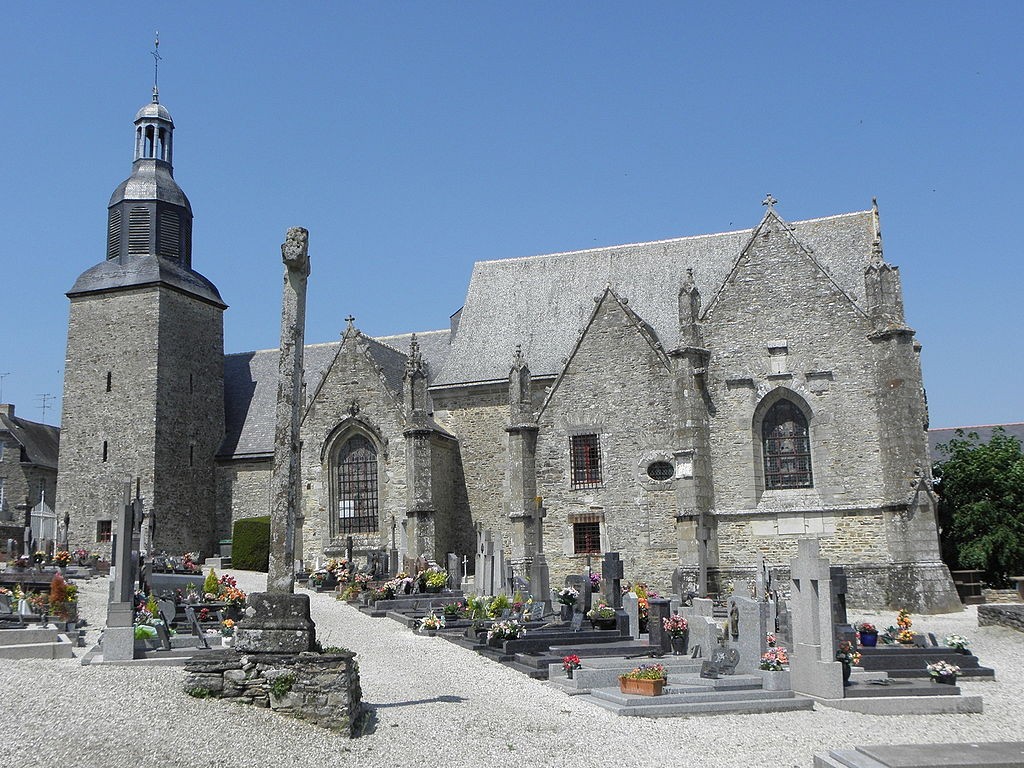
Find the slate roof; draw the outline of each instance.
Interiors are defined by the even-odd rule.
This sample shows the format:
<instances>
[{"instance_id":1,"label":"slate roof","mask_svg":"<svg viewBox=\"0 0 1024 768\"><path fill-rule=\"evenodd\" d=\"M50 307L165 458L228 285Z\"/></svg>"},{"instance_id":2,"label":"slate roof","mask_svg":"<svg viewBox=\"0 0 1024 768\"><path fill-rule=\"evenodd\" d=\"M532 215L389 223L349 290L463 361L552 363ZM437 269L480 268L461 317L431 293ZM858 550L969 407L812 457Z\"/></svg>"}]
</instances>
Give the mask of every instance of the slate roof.
<instances>
[{"instance_id":1,"label":"slate roof","mask_svg":"<svg viewBox=\"0 0 1024 768\"><path fill-rule=\"evenodd\" d=\"M962 430L965 438L971 433L977 433L981 442L985 443L989 441L995 428L1000 426L1006 431L1007 435L1015 437L1024 444L1024 422L1010 423L1011 424L970 426L930 429L928 433L929 454L933 463L940 462L948 459L948 455L938 447L954 439L960 439L956 432Z\"/></svg>"},{"instance_id":2,"label":"slate roof","mask_svg":"<svg viewBox=\"0 0 1024 768\"><path fill-rule=\"evenodd\" d=\"M556 375L593 310L593 300L609 284L655 332L659 340L669 349L678 344L678 292L689 267L694 269L694 278L706 308L727 277L754 229L529 257L476 263L448 359L433 383L441 386L506 379L516 344L521 344L527 362L534 376ZM871 210L791 223L795 236L849 296L865 310L863 276L876 232Z\"/></svg>"},{"instance_id":3,"label":"slate roof","mask_svg":"<svg viewBox=\"0 0 1024 768\"><path fill-rule=\"evenodd\" d=\"M56 470L58 463L60 428L0 413L0 426L10 432L13 438L19 442L24 450L28 463Z\"/></svg>"},{"instance_id":4,"label":"slate roof","mask_svg":"<svg viewBox=\"0 0 1024 768\"><path fill-rule=\"evenodd\" d=\"M79 276L71 289L66 295L70 298L83 294L162 283L196 296L222 308L226 307L215 285L201 274L172 261L151 254L130 257L123 260L119 258L106 260L88 269Z\"/></svg>"},{"instance_id":5,"label":"slate roof","mask_svg":"<svg viewBox=\"0 0 1024 768\"><path fill-rule=\"evenodd\" d=\"M222 457L264 457L273 454L279 349L269 349L225 355L224 368L225 404L225 439L218 453ZM381 369L387 386L400 398L411 333L374 338L363 336L370 354ZM339 341L308 345L304 349L304 380L307 396L311 396L319 387L328 368L343 344ZM447 355L449 331L423 331L416 334L428 373L428 385Z\"/></svg>"}]
</instances>

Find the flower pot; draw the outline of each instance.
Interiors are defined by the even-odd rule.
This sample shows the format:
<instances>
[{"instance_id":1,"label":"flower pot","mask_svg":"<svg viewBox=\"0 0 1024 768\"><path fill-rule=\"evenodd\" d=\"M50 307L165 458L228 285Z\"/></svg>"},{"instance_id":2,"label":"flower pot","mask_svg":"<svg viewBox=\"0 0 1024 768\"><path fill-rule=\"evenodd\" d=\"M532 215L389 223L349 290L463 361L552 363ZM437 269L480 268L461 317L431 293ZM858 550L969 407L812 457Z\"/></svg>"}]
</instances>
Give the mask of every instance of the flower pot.
<instances>
[{"instance_id":1,"label":"flower pot","mask_svg":"<svg viewBox=\"0 0 1024 768\"><path fill-rule=\"evenodd\" d=\"M573 607L572 605L564 604L560 604L559 613L560 611L560 620L564 622L570 621L572 617Z\"/></svg>"},{"instance_id":2,"label":"flower pot","mask_svg":"<svg viewBox=\"0 0 1024 768\"><path fill-rule=\"evenodd\" d=\"M570 680L574 678L574 668L569 667L571 668L566 669L566 675L567 679L571 679Z\"/></svg>"},{"instance_id":3,"label":"flower pot","mask_svg":"<svg viewBox=\"0 0 1024 768\"><path fill-rule=\"evenodd\" d=\"M848 686L852 670L852 665L846 662L841 662L842 666L842 677L844 686Z\"/></svg>"},{"instance_id":4,"label":"flower pot","mask_svg":"<svg viewBox=\"0 0 1024 768\"><path fill-rule=\"evenodd\" d=\"M439 585L437 586L428 585L425 586L424 592L429 593L440 593L443 587Z\"/></svg>"},{"instance_id":5,"label":"flower pot","mask_svg":"<svg viewBox=\"0 0 1024 768\"><path fill-rule=\"evenodd\" d=\"M877 647L878 632L866 632L862 631L860 634L860 645L864 647Z\"/></svg>"},{"instance_id":6,"label":"flower pot","mask_svg":"<svg viewBox=\"0 0 1024 768\"><path fill-rule=\"evenodd\" d=\"M591 620L592 625L595 629L602 630L615 630L617 622L615 617L609 618L595 618Z\"/></svg>"},{"instance_id":7,"label":"flower pot","mask_svg":"<svg viewBox=\"0 0 1024 768\"><path fill-rule=\"evenodd\" d=\"M653 679L634 679L623 676L619 676L620 691L625 694L630 694L646 696L655 696L662 695L663 689L667 681L665 678Z\"/></svg>"},{"instance_id":8,"label":"flower pot","mask_svg":"<svg viewBox=\"0 0 1024 768\"><path fill-rule=\"evenodd\" d=\"M934 683L948 685L956 685L957 677L956 675L933 675L931 679Z\"/></svg>"},{"instance_id":9,"label":"flower pot","mask_svg":"<svg viewBox=\"0 0 1024 768\"><path fill-rule=\"evenodd\" d=\"M688 650L688 633L682 634L684 635L671 637L672 655L678 656L687 654Z\"/></svg>"}]
</instances>

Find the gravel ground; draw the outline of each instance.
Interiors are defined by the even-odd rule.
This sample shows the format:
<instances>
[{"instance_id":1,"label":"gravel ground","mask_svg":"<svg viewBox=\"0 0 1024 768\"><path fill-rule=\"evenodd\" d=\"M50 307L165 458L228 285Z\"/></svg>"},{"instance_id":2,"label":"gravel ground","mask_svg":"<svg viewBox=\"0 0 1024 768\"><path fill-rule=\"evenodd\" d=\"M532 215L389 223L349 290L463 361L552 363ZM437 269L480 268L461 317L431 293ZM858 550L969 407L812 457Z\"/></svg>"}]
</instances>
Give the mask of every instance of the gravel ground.
<instances>
[{"instance_id":1,"label":"gravel ground","mask_svg":"<svg viewBox=\"0 0 1024 768\"><path fill-rule=\"evenodd\" d=\"M226 701L192 699L181 692L182 668L106 666L82 666L79 660L0 661L3 688L0 697L0 766L239 766L300 765L311 768L340 760L349 766L393 766L420 762L478 766L490 761L529 766L616 766L655 763L678 765L691 762L703 766L812 766L814 753L837 747L870 744L1019 740L1024 713L1024 635L1003 627L978 627L976 611L916 618L915 628L942 636L955 632L967 636L983 664L996 668L997 682L963 682L964 693L984 695L983 715L915 715L884 717L848 713L819 706L812 712L661 719L622 718L551 689L439 638L419 637L391 620L370 618L324 594L309 593L319 638L324 645L341 645L358 652L364 701L376 711L376 723L371 732L353 741L268 711ZM80 583L80 611L96 628L104 622L106 580ZM246 592L263 589L265 575L232 571ZM851 616L886 626L894 622L894 614ZM91 628L87 640L91 647L99 632Z\"/></svg>"}]
</instances>

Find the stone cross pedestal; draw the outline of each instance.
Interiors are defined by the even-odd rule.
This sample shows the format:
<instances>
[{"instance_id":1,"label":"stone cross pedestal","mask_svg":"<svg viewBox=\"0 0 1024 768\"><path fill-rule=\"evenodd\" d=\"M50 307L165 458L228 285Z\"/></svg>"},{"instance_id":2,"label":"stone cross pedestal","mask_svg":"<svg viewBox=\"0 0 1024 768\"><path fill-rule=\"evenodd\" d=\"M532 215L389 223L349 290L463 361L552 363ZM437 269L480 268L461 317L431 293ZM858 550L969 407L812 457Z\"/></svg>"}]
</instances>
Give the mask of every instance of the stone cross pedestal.
<instances>
[{"instance_id":1,"label":"stone cross pedestal","mask_svg":"<svg viewBox=\"0 0 1024 768\"><path fill-rule=\"evenodd\" d=\"M630 592L622 596L623 609L628 618L630 634L634 640L639 639L640 635L639 618L639 610L638 599L635 593Z\"/></svg>"},{"instance_id":2,"label":"stone cross pedestal","mask_svg":"<svg viewBox=\"0 0 1024 768\"><path fill-rule=\"evenodd\" d=\"M829 562L819 555L819 543L817 539L801 539L798 543L798 555L791 561L792 593L790 604L793 644L790 656L792 687L795 692L823 699L842 699L844 695L841 664L834 659L835 645L831 599L831 580Z\"/></svg>"}]
</instances>

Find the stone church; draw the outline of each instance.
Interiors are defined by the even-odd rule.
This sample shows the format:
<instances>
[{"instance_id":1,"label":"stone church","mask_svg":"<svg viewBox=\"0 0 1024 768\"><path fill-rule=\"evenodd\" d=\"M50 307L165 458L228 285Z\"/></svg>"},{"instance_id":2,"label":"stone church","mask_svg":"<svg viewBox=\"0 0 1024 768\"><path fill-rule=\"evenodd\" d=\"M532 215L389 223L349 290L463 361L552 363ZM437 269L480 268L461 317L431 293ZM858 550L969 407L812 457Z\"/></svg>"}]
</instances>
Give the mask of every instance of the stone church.
<instances>
[{"instance_id":1,"label":"stone church","mask_svg":"<svg viewBox=\"0 0 1024 768\"><path fill-rule=\"evenodd\" d=\"M539 574L555 586L592 556L617 550L628 576L667 592L674 570L695 583L745 588L759 553L771 564L787 564L800 537L818 537L824 554L848 571L848 602L935 611L960 605L939 553L927 445L927 412L917 342L904 317L899 270L884 260L878 208L795 222L784 220L768 195L760 221L747 230L475 263L465 301L445 328L372 339L350 318L338 341L305 347L300 536L297 549L307 564L342 550L351 536L359 558L394 547L405 557L474 554L479 530L490 530L516 574ZM71 289L57 508L69 514L72 545L101 546L126 481L136 478L156 519L155 548L211 553L237 519L268 514L278 350L223 354L223 301L216 287L192 267L190 204L172 176L172 117L156 96L135 115L133 170L109 200L107 257L81 274Z\"/></svg>"}]
</instances>

